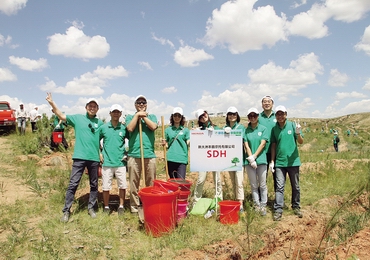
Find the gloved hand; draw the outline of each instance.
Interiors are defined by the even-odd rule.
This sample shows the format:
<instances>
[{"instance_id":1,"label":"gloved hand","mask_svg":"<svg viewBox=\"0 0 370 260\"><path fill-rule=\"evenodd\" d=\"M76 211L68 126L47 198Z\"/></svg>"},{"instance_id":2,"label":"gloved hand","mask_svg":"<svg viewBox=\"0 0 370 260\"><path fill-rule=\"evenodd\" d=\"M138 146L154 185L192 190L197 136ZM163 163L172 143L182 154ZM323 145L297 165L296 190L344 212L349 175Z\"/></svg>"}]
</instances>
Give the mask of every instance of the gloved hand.
<instances>
[{"instance_id":1,"label":"gloved hand","mask_svg":"<svg viewBox=\"0 0 370 260\"><path fill-rule=\"evenodd\" d=\"M252 156L247 157L247 159L250 164L255 161L255 159L254 155L250 155Z\"/></svg>"},{"instance_id":2,"label":"gloved hand","mask_svg":"<svg viewBox=\"0 0 370 260\"><path fill-rule=\"evenodd\" d=\"M211 131L211 133L214 129L212 126L208 128L207 127L208 131Z\"/></svg>"},{"instance_id":3,"label":"gloved hand","mask_svg":"<svg viewBox=\"0 0 370 260\"><path fill-rule=\"evenodd\" d=\"M298 134L300 134L301 130L301 125L298 123L300 122L296 123L295 133Z\"/></svg>"},{"instance_id":4,"label":"gloved hand","mask_svg":"<svg viewBox=\"0 0 370 260\"><path fill-rule=\"evenodd\" d=\"M255 169L257 169L257 165L256 161L252 161L254 162L250 163L251 167Z\"/></svg>"},{"instance_id":5,"label":"gloved hand","mask_svg":"<svg viewBox=\"0 0 370 260\"><path fill-rule=\"evenodd\" d=\"M272 160L269 165L269 168L272 173L276 172L275 171L274 167L274 163Z\"/></svg>"},{"instance_id":6,"label":"gloved hand","mask_svg":"<svg viewBox=\"0 0 370 260\"><path fill-rule=\"evenodd\" d=\"M58 129L60 129L60 125L58 123L55 128Z\"/></svg>"},{"instance_id":7,"label":"gloved hand","mask_svg":"<svg viewBox=\"0 0 370 260\"><path fill-rule=\"evenodd\" d=\"M231 128L229 127L225 127L224 129L225 133L229 134L231 132Z\"/></svg>"}]
</instances>

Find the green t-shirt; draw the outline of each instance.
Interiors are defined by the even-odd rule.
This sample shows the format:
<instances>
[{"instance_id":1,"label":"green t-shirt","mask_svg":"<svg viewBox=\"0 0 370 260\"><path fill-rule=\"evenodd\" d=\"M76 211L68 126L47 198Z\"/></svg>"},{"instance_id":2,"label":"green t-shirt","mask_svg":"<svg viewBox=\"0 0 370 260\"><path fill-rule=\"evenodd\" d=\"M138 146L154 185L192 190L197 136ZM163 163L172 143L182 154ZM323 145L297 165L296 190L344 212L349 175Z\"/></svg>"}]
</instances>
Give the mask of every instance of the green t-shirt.
<instances>
[{"instance_id":1,"label":"green t-shirt","mask_svg":"<svg viewBox=\"0 0 370 260\"><path fill-rule=\"evenodd\" d=\"M103 148L102 152L104 159L103 166L112 167L117 167L126 166L126 161L122 161L125 151L124 142L126 134L126 126L119 122L117 126L113 127L111 122L108 122L101 127L100 136L103 140Z\"/></svg>"},{"instance_id":2,"label":"green t-shirt","mask_svg":"<svg viewBox=\"0 0 370 260\"><path fill-rule=\"evenodd\" d=\"M93 118L89 118L87 113L84 115L77 114L75 115L66 115L66 121L68 125L74 127L75 133L75 143L74 152L72 158L75 159L88 160L100 162L99 153L99 137L100 127L104 124L101 120L95 117Z\"/></svg>"},{"instance_id":3,"label":"green t-shirt","mask_svg":"<svg viewBox=\"0 0 370 260\"><path fill-rule=\"evenodd\" d=\"M187 142L190 138L190 133L189 129L184 127L185 126L181 126L177 128L174 126L170 126L165 129L165 139L169 146L166 155L167 153L167 161L185 164L188 164L188 147Z\"/></svg>"},{"instance_id":4,"label":"green t-shirt","mask_svg":"<svg viewBox=\"0 0 370 260\"><path fill-rule=\"evenodd\" d=\"M142 137L144 153L144 158L156 158L156 156L154 150L155 136L155 132L149 129L143 120L140 120L142 121L138 121L142 124L142 132L143 136ZM129 147L128 156L136 158L141 158L140 144L139 125L140 124L137 124L133 132L129 132ZM157 119L155 115L151 114L149 114L147 118L153 122L157 123ZM126 125L129 125L133 117L133 115L127 115L126 118Z\"/></svg>"},{"instance_id":5,"label":"green t-shirt","mask_svg":"<svg viewBox=\"0 0 370 260\"><path fill-rule=\"evenodd\" d=\"M276 120L275 112L273 110L268 118L264 111L263 110L259 115L258 120L259 124L260 124L266 127L269 135L269 138L270 140L271 130L275 125L277 121ZM266 153L271 153L271 149L270 147L271 143L269 142L267 142L265 148L266 146Z\"/></svg>"},{"instance_id":6,"label":"green t-shirt","mask_svg":"<svg viewBox=\"0 0 370 260\"><path fill-rule=\"evenodd\" d=\"M271 134L271 143L276 143L276 156L275 167L281 167L300 166L301 162L299 156L298 147L296 142L297 136L295 133L295 124L287 119L285 125L281 128L277 122L273 128Z\"/></svg>"},{"instance_id":7,"label":"green t-shirt","mask_svg":"<svg viewBox=\"0 0 370 260\"><path fill-rule=\"evenodd\" d=\"M261 143L261 140L266 140L266 144L264 148L260 153L256 159L257 166L258 165L268 164L267 163L266 153L267 149L267 144L269 143L270 133L266 127L260 124L257 124L256 128L253 129L250 123L249 122L248 126L245 131L245 136L252 153L255 153ZM250 163L246 159L244 165L248 165Z\"/></svg>"}]
</instances>

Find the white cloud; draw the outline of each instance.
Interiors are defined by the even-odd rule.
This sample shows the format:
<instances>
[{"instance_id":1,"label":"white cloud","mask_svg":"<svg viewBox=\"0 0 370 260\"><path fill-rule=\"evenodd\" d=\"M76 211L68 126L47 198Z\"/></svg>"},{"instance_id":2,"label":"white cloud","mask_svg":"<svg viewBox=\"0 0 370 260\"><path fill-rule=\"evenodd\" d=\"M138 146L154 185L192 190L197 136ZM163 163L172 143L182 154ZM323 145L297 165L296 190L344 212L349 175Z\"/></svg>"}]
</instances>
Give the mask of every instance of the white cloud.
<instances>
[{"instance_id":1,"label":"white cloud","mask_svg":"<svg viewBox=\"0 0 370 260\"><path fill-rule=\"evenodd\" d=\"M11 81L16 81L17 79L16 75L12 73L9 69L5 68L0 68L0 82Z\"/></svg>"},{"instance_id":2,"label":"white cloud","mask_svg":"<svg viewBox=\"0 0 370 260\"><path fill-rule=\"evenodd\" d=\"M58 33L48 37L49 41L48 50L51 55L62 55L66 57L70 57L77 58L85 60L98 58L102 58L106 57L110 50L110 46L107 42L105 37L98 35L92 37L85 35L83 32L75 22L74 26L69 27L66 31L66 34L60 34Z\"/></svg>"},{"instance_id":3,"label":"white cloud","mask_svg":"<svg viewBox=\"0 0 370 260\"><path fill-rule=\"evenodd\" d=\"M27 58L21 57L23 58L12 56L9 57L9 62L14 65L18 66L20 69L28 71L42 71L43 69L48 67L48 63L46 59L42 58L41 58L37 60L32 60Z\"/></svg>"},{"instance_id":4,"label":"white cloud","mask_svg":"<svg viewBox=\"0 0 370 260\"><path fill-rule=\"evenodd\" d=\"M14 49L18 47L20 45L12 44L11 45L12 39L12 37L8 35L6 38L2 35L0 33L0 47L7 46L11 48L12 49Z\"/></svg>"},{"instance_id":5,"label":"white cloud","mask_svg":"<svg viewBox=\"0 0 370 260\"><path fill-rule=\"evenodd\" d=\"M333 19L341 21L350 23L351 22L357 21L363 18L370 9L370 1L366 0L326 0L325 5L326 7L333 17Z\"/></svg>"},{"instance_id":6,"label":"white cloud","mask_svg":"<svg viewBox=\"0 0 370 260\"><path fill-rule=\"evenodd\" d=\"M365 90L370 90L370 77L365 83L365 85L361 88Z\"/></svg>"},{"instance_id":7,"label":"white cloud","mask_svg":"<svg viewBox=\"0 0 370 260\"><path fill-rule=\"evenodd\" d=\"M233 1L228 1L223 4L218 11L216 8L212 13L212 17L207 20L206 33L202 40L207 46L214 47L218 45L227 47L231 53L236 54L243 53L249 50L259 50L266 46L271 47L281 40L285 41L286 39L284 25L285 27L286 18L284 14L282 17L277 16L273 7L269 5L253 9L253 7L257 0L237 0Z\"/></svg>"},{"instance_id":8,"label":"white cloud","mask_svg":"<svg viewBox=\"0 0 370 260\"><path fill-rule=\"evenodd\" d=\"M211 60L215 58L211 55L207 53L202 49L195 49L194 47L188 46L184 46L186 47L181 47L175 52L174 57L174 61L183 67L192 67L199 66L199 62L207 60Z\"/></svg>"},{"instance_id":9,"label":"white cloud","mask_svg":"<svg viewBox=\"0 0 370 260\"><path fill-rule=\"evenodd\" d=\"M355 98L364 98L368 97L364 94L354 91L352 92L337 92L335 96L336 99Z\"/></svg>"},{"instance_id":10,"label":"white cloud","mask_svg":"<svg viewBox=\"0 0 370 260\"><path fill-rule=\"evenodd\" d=\"M344 85L348 82L349 78L345 73L341 73L336 69L332 69L330 72L330 77L328 81L328 85L335 87L339 87L346 86Z\"/></svg>"},{"instance_id":11,"label":"white cloud","mask_svg":"<svg viewBox=\"0 0 370 260\"><path fill-rule=\"evenodd\" d=\"M148 62L139 62L137 63L146 69L149 70L153 70L151 66Z\"/></svg>"},{"instance_id":12,"label":"white cloud","mask_svg":"<svg viewBox=\"0 0 370 260\"><path fill-rule=\"evenodd\" d=\"M370 26L367 26L365 30L363 36L361 37L361 41L354 46L355 50L358 51L363 51L368 55L370 56Z\"/></svg>"},{"instance_id":13,"label":"white cloud","mask_svg":"<svg viewBox=\"0 0 370 260\"><path fill-rule=\"evenodd\" d=\"M15 14L21 9L25 7L28 0L1 0L0 3L0 11L9 16Z\"/></svg>"},{"instance_id":14,"label":"white cloud","mask_svg":"<svg viewBox=\"0 0 370 260\"><path fill-rule=\"evenodd\" d=\"M164 93L169 94L178 92L177 91L177 89L173 86L170 87L162 89L162 91L160 92Z\"/></svg>"},{"instance_id":15,"label":"white cloud","mask_svg":"<svg viewBox=\"0 0 370 260\"><path fill-rule=\"evenodd\" d=\"M294 7L294 9L306 4L307 2L307 0L302 0L299 2L294 2L292 6L293 9Z\"/></svg>"},{"instance_id":16,"label":"white cloud","mask_svg":"<svg viewBox=\"0 0 370 260\"><path fill-rule=\"evenodd\" d=\"M58 86L54 81L47 79L47 82L39 87L42 91L61 93L67 95L85 95L94 96L103 94L104 92L103 88L108 85L108 80L120 77L128 77L128 72L121 66L113 68L109 66L105 67L98 67L92 72L88 72L82 75L78 78L75 78L71 81L67 82L65 86Z\"/></svg>"},{"instance_id":17,"label":"white cloud","mask_svg":"<svg viewBox=\"0 0 370 260\"><path fill-rule=\"evenodd\" d=\"M174 44L169 40L161 37L161 38L156 37L154 33L152 33L152 39L154 39L154 40L159 42L162 45L168 45L172 48L174 48Z\"/></svg>"}]
</instances>

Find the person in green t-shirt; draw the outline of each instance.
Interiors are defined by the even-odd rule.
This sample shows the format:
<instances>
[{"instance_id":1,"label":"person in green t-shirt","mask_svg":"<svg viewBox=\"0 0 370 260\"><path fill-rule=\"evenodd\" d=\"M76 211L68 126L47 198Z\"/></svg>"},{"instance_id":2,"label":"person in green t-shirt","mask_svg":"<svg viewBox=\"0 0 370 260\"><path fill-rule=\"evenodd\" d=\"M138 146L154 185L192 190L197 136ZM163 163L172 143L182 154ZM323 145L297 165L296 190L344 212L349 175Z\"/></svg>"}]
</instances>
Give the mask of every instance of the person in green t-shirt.
<instances>
[{"instance_id":1,"label":"person in green t-shirt","mask_svg":"<svg viewBox=\"0 0 370 260\"><path fill-rule=\"evenodd\" d=\"M104 208L103 212L110 214L109 202L110 192L112 188L112 181L114 176L116 177L118 189L119 189L119 206L117 210L119 216L122 216L124 212L124 203L127 186L126 175L126 161L123 160L125 151L126 126L119 121L119 120L122 115L122 106L115 104L110 107L110 113L111 120L101 127L100 135L102 147L102 151L100 154L100 160L102 163L102 184Z\"/></svg>"},{"instance_id":2,"label":"person in green t-shirt","mask_svg":"<svg viewBox=\"0 0 370 260\"><path fill-rule=\"evenodd\" d=\"M203 130L212 131L215 129L220 130L220 128L213 124L207 111L206 111L202 109L198 109L195 114L196 119L198 119L199 130ZM203 172L199 172L197 182L194 190L193 205L194 206L196 202L198 202L202 197L204 184L206 180L207 172L205 171ZM212 171L213 176L215 185L216 187L216 195L215 197L222 200L223 196L222 191L221 175L219 171Z\"/></svg>"},{"instance_id":3,"label":"person in green t-shirt","mask_svg":"<svg viewBox=\"0 0 370 260\"><path fill-rule=\"evenodd\" d=\"M245 131L246 139L245 147L247 152L247 156L246 161L245 170L248 176L251 188L252 196L255 208L255 210L261 214L262 216L266 216L267 195L268 193L266 181L267 162L266 157L266 145L269 141L270 133L266 127L259 123L258 119L259 115L257 108L250 108L247 114L249 121L250 121Z\"/></svg>"},{"instance_id":4,"label":"person in green t-shirt","mask_svg":"<svg viewBox=\"0 0 370 260\"><path fill-rule=\"evenodd\" d=\"M234 192L234 198L240 202L240 209L241 213L243 211L244 193L243 181L244 179L243 170L239 171L229 171L230 178ZM237 108L232 106L227 109L226 116L225 121L226 119L226 124L223 129L224 129L226 133L231 131L232 130L241 130L242 132L243 142L244 144L244 139L245 129L244 125L240 124L240 117ZM243 152L243 162L244 160L245 155Z\"/></svg>"},{"instance_id":5,"label":"person in green t-shirt","mask_svg":"<svg viewBox=\"0 0 370 260\"><path fill-rule=\"evenodd\" d=\"M185 118L183 115L183 109L179 107L175 107L171 115L170 120L170 126L165 129L165 138L161 144L167 147L167 151L166 155L167 159L168 173L170 178L178 178L185 179L186 175L186 169L188 162L188 146L190 142L190 132L188 128L184 127L185 122Z\"/></svg>"},{"instance_id":6,"label":"person in green t-shirt","mask_svg":"<svg viewBox=\"0 0 370 260\"><path fill-rule=\"evenodd\" d=\"M98 169L100 165L99 148L99 137L100 127L104 124L101 120L97 118L97 114L99 107L97 100L93 99L88 100L85 107L86 111L85 115L80 114L70 115L65 115L57 106L53 100L51 93L47 93L46 99L51 106L56 116L62 121L66 121L68 125L73 127L75 132L75 139L74 152L72 156L73 161L69 184L66 194L64 207L62 211L63 215L61 219L62 222L68 222L70 216L70 212L74 199L75 194L85 169L87 167L90 183L90 190L88 206L88 213L92 218L96 218L96 214L94 208L97 202L98 188Z\"/></svg>"},{"instance_id":7,"label":"person in green t-shirt","mask_svg":"<svg viewBox=\"0 0 370 260\"><path fill-rule=\"evenodd\" d=\"M300 210L300 197L299 174L299 170L301 163L299 155L297 143L302 144L303 140L300 123L292 123L291 121L287 120L287 109L283 106L278 106L276 109L276 115L277 123L273 128L271 134L271 157L277 159L271 159L270 166L270 171L275 172L276 184L274 210L274 220L277 221L281 220L284 206L284 192L287 173L289 175L292 191L291 203L294 214L301 218L303 216Z\"/></svg>"},{"instance_id":8,"label":"person in green t-shirt","mask_svg":"<svg viewBox=\"0 0 370 260\"><path fill-rule=\"evenodd\" d=\"M138 213L138 208L140 204L138 193L142 171L145 170L144 182L146 187L153 185L153 180L155 179L156 171L156 156L154 151L155 131L157 128L157 117L153 114L146 113L147 107L147 100L145 96L140 95L135 98L134 106L137 112L133 115L127 115L126 118L127 131L129 132L129 146L127 168L128 168L130 191L130 207L131 213ZM140 141L139 124L141 124L142 132L142 147ZM142 169L141 159L141 150L143 153L144 169Z\"/></svg>"}]
</instances>

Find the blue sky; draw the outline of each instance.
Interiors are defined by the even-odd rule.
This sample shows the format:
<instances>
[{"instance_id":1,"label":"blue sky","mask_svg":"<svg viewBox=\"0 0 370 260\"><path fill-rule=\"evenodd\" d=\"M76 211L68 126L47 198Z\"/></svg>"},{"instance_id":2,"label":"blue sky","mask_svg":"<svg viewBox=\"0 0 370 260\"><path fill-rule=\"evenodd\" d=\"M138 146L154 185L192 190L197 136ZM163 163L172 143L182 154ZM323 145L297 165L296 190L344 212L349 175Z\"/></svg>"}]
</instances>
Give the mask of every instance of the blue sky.
<instances>
[{"instance_id":1,"label":"blue sky","mask_svg":"<svg viewBox=\"0 0 370 260\"><path fill-rule=\"evenodd\" d=\"M261 111L261 98L265 95L272 95L276 105L287 106L288 117L303 117L326 118L361 112L370 112L370 0L237 0L233 1L205 0L110 1L86 0L41 1L31 0L1 0L0 8L0 100L9 100L15 109L21 101L30 110L37 104L40 112L50 114L49 107L45 99L47 92L51 92L58 106L68 114L81 113L88 98L96 98L100 104L99 117L109 118L108 112L111 105L118 102L124 109L124 114L134 113L134 98L141 93L148 98L148 112L168 119L174 106L182 107L187 118L192 119L196 110L200 108L213 112L225 111L230 106L236 106L242 116L249 108L256 107Z\"/></svg>"}]
</instances>

